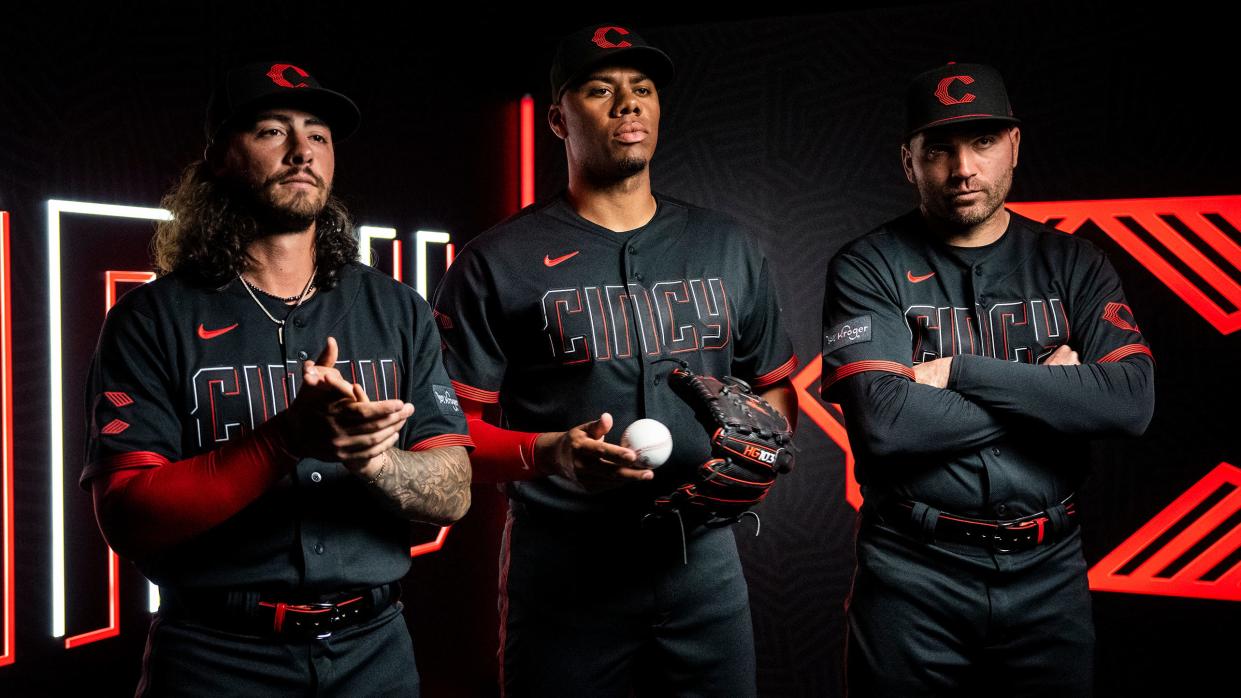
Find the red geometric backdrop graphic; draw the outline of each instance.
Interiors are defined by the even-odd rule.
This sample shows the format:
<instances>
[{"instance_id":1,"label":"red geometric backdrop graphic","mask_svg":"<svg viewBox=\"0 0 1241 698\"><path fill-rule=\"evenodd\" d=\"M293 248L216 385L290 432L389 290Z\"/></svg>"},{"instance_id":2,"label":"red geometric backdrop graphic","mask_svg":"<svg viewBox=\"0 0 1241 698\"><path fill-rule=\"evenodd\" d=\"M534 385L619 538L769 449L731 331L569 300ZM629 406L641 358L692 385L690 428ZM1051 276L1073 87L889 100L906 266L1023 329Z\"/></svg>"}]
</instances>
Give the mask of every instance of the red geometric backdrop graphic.
<instances>
[{"instance_id":1,"label":"red geometric backdrop graphic","mask_svg":"<svg viewBox=\"0 0 1241 698\"><path fill-rule=\"evenodd\" d=\"M1222 196L1045 202L1009 203L1008 208L1022 215L1050 224L1067 233L1074 233L1087 221L1093 222L1216 329L1225 336L1241 328L1241 195Z\"/></svg>"},{"instance_id":2,"label":"red geometric backdrop graphic","mask_svg":"<svg viewBox=\"0 0 1241 698\"><path fill-rule=\"evenodd\" d=\"M1241 602L1241 469L1222 462L1215 469L1179 497L1092 568L1089 573L1091 589L1103 591L1187 597Z\"/></svg>"}]
</instances>

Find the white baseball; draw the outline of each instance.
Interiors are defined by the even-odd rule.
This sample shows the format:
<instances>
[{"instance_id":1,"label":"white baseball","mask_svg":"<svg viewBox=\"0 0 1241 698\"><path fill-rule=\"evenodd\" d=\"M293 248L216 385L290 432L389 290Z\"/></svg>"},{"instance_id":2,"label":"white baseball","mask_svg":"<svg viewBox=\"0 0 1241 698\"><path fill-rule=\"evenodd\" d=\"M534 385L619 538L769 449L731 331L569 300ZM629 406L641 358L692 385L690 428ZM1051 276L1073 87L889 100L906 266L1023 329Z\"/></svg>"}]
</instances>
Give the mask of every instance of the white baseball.
<instances>
[{"instance_id":1,"label":"white baseball","mask_svg":"<svg viewBox=\"0 0 1241 698\"><path fill-rule=\"evenodd\" d=\"M655 468L665 463L671 452L673 444L671 435L667 427L657 420L645 418L636 421L629 425L622 434L620 445L634 450L638 458L638 464L650 468Z\"/></svg>"}]
</instances>

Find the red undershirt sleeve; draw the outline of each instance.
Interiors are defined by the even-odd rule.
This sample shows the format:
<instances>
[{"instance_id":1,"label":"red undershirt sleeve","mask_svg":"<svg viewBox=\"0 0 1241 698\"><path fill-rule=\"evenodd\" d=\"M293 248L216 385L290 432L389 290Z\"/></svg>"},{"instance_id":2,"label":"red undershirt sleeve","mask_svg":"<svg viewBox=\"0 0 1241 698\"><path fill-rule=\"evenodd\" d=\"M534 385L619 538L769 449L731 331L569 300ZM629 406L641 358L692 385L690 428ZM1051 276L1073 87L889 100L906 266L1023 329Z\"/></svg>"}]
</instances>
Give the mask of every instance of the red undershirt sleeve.
<instances>
[{"instance_id":1,"label":"red undershirt sleeve","mask_svg":"<svg viewBox=\"0 0 1241 698\"><path fill-rule=\"evenodd\" d=\"M474 483L496 483L533 479L543 475L534 465L534 442L540 434L503 429L484 420L485 403L465 397L459 393L459 398L467 419L468 427L475 447L470 455Z\"/></svg>"},{"instance_id":2,"label":"red undershirt sleeve","mask_svg":"<svg viewBox=\"0 0 1241 698\"><path fill-rule=\"evenodd\" d=\"M266 422L244 437L229 442L215 450L174 462L154 453L116 455L120 463L90 481L99 524L110 546L121 555L133 559L142 559L200 534L226 521L257 499L295 466L299 458L288 451L275 419Z\"/></svg>"}]
</instances>

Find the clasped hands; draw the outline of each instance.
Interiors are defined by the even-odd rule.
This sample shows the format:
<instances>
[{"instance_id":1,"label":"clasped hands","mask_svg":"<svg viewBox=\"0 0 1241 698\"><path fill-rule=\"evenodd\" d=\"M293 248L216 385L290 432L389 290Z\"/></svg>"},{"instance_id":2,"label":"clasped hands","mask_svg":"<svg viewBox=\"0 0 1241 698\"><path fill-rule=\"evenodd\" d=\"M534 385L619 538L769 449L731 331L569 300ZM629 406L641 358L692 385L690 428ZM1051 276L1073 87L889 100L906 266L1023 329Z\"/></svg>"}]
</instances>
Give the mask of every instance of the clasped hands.
<instances>
[{"instance_id":1,"label":"clasped hands","mask_svg":"<svg viewBox=\"0 0 1241 698\"><path fill-rule=\"evenodd\" d=\"M381 468L385 458L384 453L396 445L402 428L414 411L413 405L395 399L375 401L369 399L361 385L346 381L335 366L338 355L337 341L329 336L325 347L316 360L303 362L301 386L293 402L283 414L288 448L295 454L328 462L340 462L352 472L364 477L370 477Z\"/></svg>"}]
</instances>

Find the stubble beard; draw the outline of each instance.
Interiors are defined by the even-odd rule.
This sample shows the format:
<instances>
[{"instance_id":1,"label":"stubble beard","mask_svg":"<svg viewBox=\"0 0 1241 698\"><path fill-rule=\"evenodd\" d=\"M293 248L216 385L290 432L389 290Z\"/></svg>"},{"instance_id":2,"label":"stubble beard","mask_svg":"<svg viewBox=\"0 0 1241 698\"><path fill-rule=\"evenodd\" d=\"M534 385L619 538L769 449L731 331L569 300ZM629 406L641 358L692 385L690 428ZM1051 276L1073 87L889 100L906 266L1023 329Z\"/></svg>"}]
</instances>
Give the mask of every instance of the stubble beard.
<instances>
[{"instance_id":1,"label":"stubble beard","mask_svg":"<svg viewBox=\"0 0 1241 698\"><path fill-rule=\"evenodd\" d=\"M307 229L315 222L326 206L328 195L321 177L314 176L321 188L315 191L297 190L280 198L279 182L297 173L285 172L258 182L248 179L237 183L241 195L262 231L268 233L283 233L300 232Z\"/></svg>"},{"instance_id":2,"label":"stubble beard","mask_svg":"<svg viewBox=\"0 0 1241 698\"><path fill-rule=\"evenodd\" d=\"M618 158L595 164L587 169L588 179L597 185L606 187L621 183L643 172L647 169L649 163L648 158L634 155L623 155Z\"/></svg>"},{"instance_id":3,"label":"stubble beard","mask_svg":"<svg viewBox=\"0 0 1241 698\"><path fill-rule=\"evenodd\" d=\"M1012 170L1006 170L1000 179L984 189L985 199L969 207L958 207L951 204L952 198L950 194L939 189L931 190L927 187L919 186L922 206L926 213L953 227L964 229L979 225L991 218L1004 205L1012 183Z\"/></svg>"},{"instance_id":4,"label":"stubble beard","mask_svg":"<svg viewBox=\"0 0 1241 698\"><path fill-rule=\"evenodd\" d=\"M642 173L648 166L648 159L644 157L626 155L619 160L617 167L619 175L623 178L627 178Z\"/></svg>"}]
</instances>

